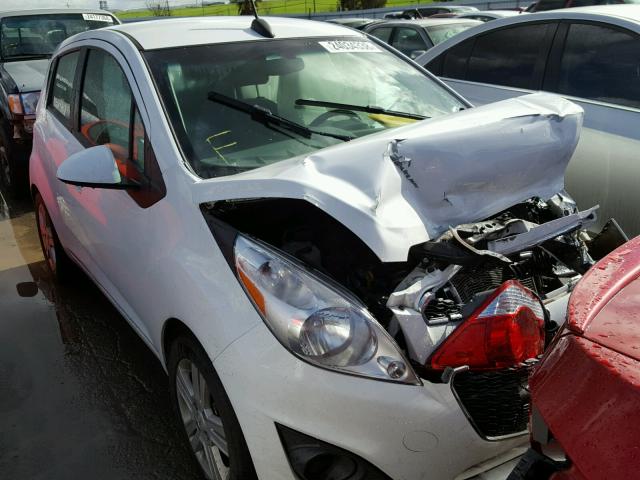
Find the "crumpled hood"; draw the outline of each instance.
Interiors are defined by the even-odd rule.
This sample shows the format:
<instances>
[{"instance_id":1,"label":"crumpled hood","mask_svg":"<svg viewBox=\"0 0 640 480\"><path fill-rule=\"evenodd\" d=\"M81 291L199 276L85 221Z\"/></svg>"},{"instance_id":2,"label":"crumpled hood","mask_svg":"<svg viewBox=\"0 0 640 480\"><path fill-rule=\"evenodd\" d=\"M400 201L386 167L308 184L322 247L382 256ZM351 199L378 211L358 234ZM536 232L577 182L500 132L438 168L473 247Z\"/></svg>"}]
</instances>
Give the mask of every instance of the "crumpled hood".
<instances>
[{"instance_id":1,"label":"crumpled hood","mask_svg":"<svg viewBox=\"0 0 640 480\"><path fill-rule=\"evenodd\" d=\"M13 61L4 63L3 68L11 77L15 83L19 92L23 92L40 91L44 83L46 73L49 62L49 59L39 59L37 60Z\"/></svg>"},{"instance_id":2,"label":"crumpled hood","mask_svg":"<svg viewBox=\"0 0 640 480\"><path fill-rule=\"evenodd\" d=\"M539 93L507 100L394 129L321 150L302 158L291 159L241 174L198 182L193 193L195 202L270 197L305 199L334 217L354 232L384 261L405 261L410 247L436 237L452 226L481 220L534 196L547 199L564 189L564 172L578 142L584 112L580 107L555 95Z\"/></svg>"}]
</instances>

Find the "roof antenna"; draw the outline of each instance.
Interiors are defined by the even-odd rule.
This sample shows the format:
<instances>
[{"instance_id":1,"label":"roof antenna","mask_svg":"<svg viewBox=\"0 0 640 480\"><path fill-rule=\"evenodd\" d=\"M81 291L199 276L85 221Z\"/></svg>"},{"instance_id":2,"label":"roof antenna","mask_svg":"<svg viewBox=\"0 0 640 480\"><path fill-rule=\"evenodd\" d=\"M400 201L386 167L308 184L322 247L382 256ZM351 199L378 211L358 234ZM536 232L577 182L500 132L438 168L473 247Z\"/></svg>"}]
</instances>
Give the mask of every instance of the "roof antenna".
<instances>
[{"instance_id":1,"label":"roof antenna","mask_svg":"<svg viewBox=\"0 0 640 480\"><path fill-rule=\"evenodd\" d=\"M252 7L253 13L255 17L251 24L251 29L262 36L268 38L274 38L275 36L272 31L270 26L267 21L259 17L257 11L255 0L249 0Z\"/></svg>"}]
</instances>

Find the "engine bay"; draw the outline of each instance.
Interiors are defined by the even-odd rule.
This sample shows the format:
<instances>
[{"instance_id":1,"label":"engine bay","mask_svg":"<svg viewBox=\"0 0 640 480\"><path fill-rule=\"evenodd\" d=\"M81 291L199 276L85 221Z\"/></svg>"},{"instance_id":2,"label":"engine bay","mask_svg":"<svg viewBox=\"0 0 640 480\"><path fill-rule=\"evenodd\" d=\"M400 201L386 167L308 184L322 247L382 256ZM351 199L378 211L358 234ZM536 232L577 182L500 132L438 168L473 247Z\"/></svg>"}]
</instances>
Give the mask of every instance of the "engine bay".
<instances>
[{"instance_id":1,"label":"engine bay","mask_svg":"<svg viewBox=\"0 0 640 480\"><path fill-rule=\"evenodd\" d=\"M596 207L580 213L570 197L561 192L547 201L536 198L529 199L483 221L451 227L439 237L410 248L406 262L383 262L350 230L317 207L303 200L281 199L255 199L213 202L201 205L203 212L294 257L308 267L332 278L358 298L405 351L412 364L423 372L430 356L465 321L484 299L507 281L515 281L536 296L543 305L569 292L587 269L605 252L624 242L624 233L610 227L607 235L594 235L587 230L596 220ZM545 317L545 332L547 342L553 336L561 319L550 319Z\"/></svg>"}]
</instances>

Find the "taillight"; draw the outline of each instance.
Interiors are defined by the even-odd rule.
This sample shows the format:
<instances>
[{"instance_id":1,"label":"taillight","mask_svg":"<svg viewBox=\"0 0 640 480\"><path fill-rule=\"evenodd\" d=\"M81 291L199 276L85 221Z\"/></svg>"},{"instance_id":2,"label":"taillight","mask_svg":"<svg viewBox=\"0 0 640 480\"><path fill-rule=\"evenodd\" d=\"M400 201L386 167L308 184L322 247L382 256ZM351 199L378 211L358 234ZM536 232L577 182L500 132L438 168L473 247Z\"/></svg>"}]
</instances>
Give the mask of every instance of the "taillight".
<instances>
[{"instance_id":1,"label":"taillight","mask_svg":"<svg viewBox=\"0 0 640 480\"><path fill-rule=\"evenodd\" d=\"M542 304L536 295L517 281L510 280L504 283L483 302L444 342L431 357L429 366L436 370L443 370L447 367L468 366L472 369L490 370L514 366L530 358L535 358L544 351L544 312Z\"/></svg>"}]
</instances>

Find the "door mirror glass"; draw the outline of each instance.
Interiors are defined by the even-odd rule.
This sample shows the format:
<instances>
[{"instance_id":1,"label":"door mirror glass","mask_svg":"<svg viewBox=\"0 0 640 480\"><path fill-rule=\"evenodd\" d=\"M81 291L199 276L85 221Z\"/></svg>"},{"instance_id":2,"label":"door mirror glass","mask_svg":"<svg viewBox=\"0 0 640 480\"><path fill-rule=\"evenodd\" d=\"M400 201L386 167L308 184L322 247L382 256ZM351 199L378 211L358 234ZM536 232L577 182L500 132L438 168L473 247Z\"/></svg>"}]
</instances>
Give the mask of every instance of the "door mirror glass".
<instances>
[{"instance_id":1,"label":"door mirror glass","mask_svg":"<svg viewBox=\"0 0 640 480\"><path fill-rule=\"evenodd\" d=\"M65 183L73 185L89 187L119 189L134 188L139 186L132 182L122 180L118 166L111 150L109 147L102 145L89 148L76 153L68 157L59 167L57 171L57 178Z\"/></svg>"}]
</instances>

